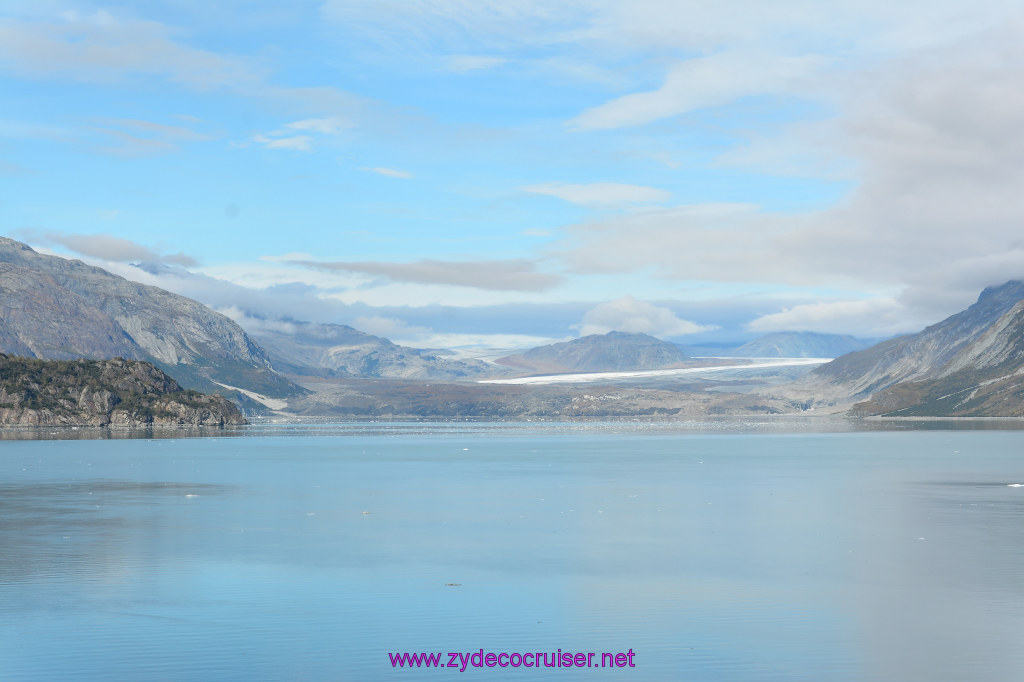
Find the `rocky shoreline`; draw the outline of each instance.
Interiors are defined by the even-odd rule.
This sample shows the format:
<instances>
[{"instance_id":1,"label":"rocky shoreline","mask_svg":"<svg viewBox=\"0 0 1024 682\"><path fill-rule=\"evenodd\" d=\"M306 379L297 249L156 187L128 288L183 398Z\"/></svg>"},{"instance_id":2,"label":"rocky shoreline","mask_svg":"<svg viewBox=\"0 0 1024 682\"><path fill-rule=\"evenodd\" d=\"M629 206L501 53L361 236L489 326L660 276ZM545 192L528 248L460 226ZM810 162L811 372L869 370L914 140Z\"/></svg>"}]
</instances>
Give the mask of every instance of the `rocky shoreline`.
<instances>
[{"instance_id":1,"label":"rocky shoreline","mask_svg":"<svg viewBox=\"0 0 1024 682\"><path fill-rule=\"evenodd\" d=\"M225 398L182 389L174 380L148 362L122 359L99 360L48 361L0 354L0 426L86 426L120 428L159 426L213 426L238 425L247 423L238 408Z\"/></svg>"}]
</instances>

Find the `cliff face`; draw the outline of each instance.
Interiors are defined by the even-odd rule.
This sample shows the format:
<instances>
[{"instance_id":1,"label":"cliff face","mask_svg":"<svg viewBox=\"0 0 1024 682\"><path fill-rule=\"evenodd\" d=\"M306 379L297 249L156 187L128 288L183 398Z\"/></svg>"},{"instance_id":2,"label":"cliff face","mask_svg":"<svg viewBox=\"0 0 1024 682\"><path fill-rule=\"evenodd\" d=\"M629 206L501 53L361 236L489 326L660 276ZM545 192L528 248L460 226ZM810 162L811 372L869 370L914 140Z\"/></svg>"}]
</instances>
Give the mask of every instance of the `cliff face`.
<instances>
[{"instance_id":1,"label":"cliff face","mask_svg":"<svg viewBox=\"0 0 1024 682\"><path fill-rule=\"evenodd\" d=\"M284 396L302 392L273 371L265 352L236 323L195 301L158 288L135 283L79 261L40 254L24 244L0 236L0 351L44 359L103 358L120 357L150 361L179 378L186 386L213 391L219 382L273 396Z\"/></svg>"},{"instance_id":2,"label":"cliff face","mask_svg":"<svg viewBox=\"0 0 1024 682\"><path fill-rule=\"evenodd\" d=\"M119 358L108 360L47 361L10 356L0 353L0 425L43 426L59 425L114 426L128 427L161 425L214 426L246 423L238 409L223 397L184 390L171 378L149 363Z\"/></svg>"},{"instance_id":3,"label":"cliff face","mask_svg":"<svg viewBox=\"0 0 1024 682\"><path fill-rule=\"evenodd\" d=\"M916 334L893 339L864 350L846 355L816 369L806 377L802 388L816 391L818 395L861 402L852 410L854 414L868 415L887 414L906 416L1024 416L1024 282L1012 281L1001 286L986 289L975 304L961 312Z\"/></svg>"},{"instance_id":4,"label":"cliff face","mask_svg":"<svg viewBox=\"0 0 1024 682\"><path fill-rule=\"evenodd\" d=\"M852 413L866 415L890 414L896 416L1024 416L1024 301L1020 301L951 357L938 370L912 381L899 382L873 394L869 400L855 405Z\"/></svg>"}]
</instances>

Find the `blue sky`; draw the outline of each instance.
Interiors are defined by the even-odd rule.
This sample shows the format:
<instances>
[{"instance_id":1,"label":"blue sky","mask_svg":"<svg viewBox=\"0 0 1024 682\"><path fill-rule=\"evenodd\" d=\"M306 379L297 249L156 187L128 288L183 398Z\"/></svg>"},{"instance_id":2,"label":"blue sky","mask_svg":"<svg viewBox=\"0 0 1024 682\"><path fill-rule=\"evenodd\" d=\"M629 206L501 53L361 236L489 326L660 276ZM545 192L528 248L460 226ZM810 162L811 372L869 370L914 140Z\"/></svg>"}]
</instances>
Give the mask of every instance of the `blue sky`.
<instances>
[{"instance_id":1,"label":"blue sky","mask_svg":"<svg viewBox=\"0 0 1024 682\"><path fill-rule=\"evenodd\" d=\"M4 235L199 299L253 329L294 320L344 323L412 345L512 347L620 328L685 342L738 339L789 328L877 337L916 330L968 305L983 287L1024 275L1024 136L1024 46L1020 3L990 1L883 2L596 0L361 0L98 3L41 1L0 3L0 218Z\"/></svg>"}]
</instances>

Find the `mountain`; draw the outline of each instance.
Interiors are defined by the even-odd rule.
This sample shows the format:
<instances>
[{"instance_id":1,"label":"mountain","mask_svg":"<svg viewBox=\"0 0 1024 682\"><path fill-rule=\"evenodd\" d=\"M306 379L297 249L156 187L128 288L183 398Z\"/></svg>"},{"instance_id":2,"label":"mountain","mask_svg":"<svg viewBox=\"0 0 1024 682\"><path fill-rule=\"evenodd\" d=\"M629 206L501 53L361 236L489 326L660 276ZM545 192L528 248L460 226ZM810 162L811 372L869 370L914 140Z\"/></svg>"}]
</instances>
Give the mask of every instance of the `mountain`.
<instances>
[{"instance_id":1,"label":"mountain","mask_svg":"<svg viewBox=\"0 0 1024 682\"><path fill-rule=\"evenodd\" d=\"M678 344L681 349L690 356L765 358L772 357L801 358L835 358L845 354L871 346L874 342L870 340L844 335L786 331L766 334L741 345L722 343L699 345L688 345Z\"/></svg>"},{"instance_id":2,"label":"mountain","mask_svg":"<svg viewBox=\"0 0 1024 682\"><path fill-rule=\"evenodd\" d=\"M972 306L918 333L889 340L867 349L848 354L818 368L807 375L801 387L815 392L817 396L835 400L861 400L852 413L864 415L880 414L952 416L1024 416L1024 281L1010 281L998 287L986 288Z\"/></svg>"},{"instance_id":3,"label":"mountain","mask_svg":"<svg viewBox=\"0 0 1024 682\"><path fill-rule=\"evenodd\" d=\"M525 352L500 358L496 362L506 366L539 373L619 371L660 369L674 367L686 362L690 358L675 345L645 334L636 334L621 332L610 332L603 335L590 335L567 342L552 344L531 349Z\"/></svg>"},{"instance_id":4,"label":"mountain","mask_svg":"<svg viewBox=\"0 0 1024 682\"><path fill-rule=\"evenodd\" d=\"M848 335L827 334L807 332L776 332L759 337L734 349L730 356L743 357L835 358L870 346L873 342Z\"/></svg>"},{"instance_id":5,"label":"mountain","mask_svg":"<svg viewBox=\"0 0 1024 682\"><path fill-rule=\"evenodd\" d=\"M239 410L224 397L183 390L174 380L149 363L119 358L110 360L50 361L9 356L0 352L0 425L181 426L217 426L246 423Z\"/></svg>"},{"instance_id":6,"label":"mountain","mask_svg":"<svg viewBox=\"0 0 1024 682\"><path fill-rule=\"evenodd\" d=\"M44 359L104 359L118 357L152 362L184 386L205 391L223 391L222 384L277 397L300 394L303 390L274 372L264 350L233 321L195 301L158 288L136 283L78 261L40 254L23 243L0 237L0 352Z\"/></svg>"},{"instance_id":7,"label":"mountain","mask_svg":"<svg viewBox=\"0 0 1024 682\"><path fill-rule=\"evenodd\" d=\"M692 358L717 357L735 357L735 351L739 344L728 342L711 342L713 343L696 344L675 344L684 354Z\"/></svg>"},{"instance_id":8,"label":"mountain","mask_svg":"<svg viewBox=\"0 0 1024 682\"><path fill-rule=\"evenodd\" d=\"M279 328L254 331L253 335L267 351L275 369L285 373L309 376L354 376L430 380L453 380L483 377L502 373L502 368L476 360L460 360L445 356L445 352L412 348L398 345L386 339L368 334L344 325L301 322L282 323Z\"/></svg>"}]
</instances>

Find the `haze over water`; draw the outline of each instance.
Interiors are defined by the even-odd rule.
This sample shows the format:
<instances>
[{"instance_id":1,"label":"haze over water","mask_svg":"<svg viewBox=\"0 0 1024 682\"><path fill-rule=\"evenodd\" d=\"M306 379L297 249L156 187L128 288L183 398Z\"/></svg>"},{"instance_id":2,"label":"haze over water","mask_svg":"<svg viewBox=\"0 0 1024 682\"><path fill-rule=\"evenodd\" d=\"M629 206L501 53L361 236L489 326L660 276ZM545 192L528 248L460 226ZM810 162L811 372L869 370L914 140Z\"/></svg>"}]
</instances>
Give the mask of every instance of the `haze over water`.
<instances>
[{"instance_id":1,"label":"haze over water","mask_svg":"<svg viewBox=\"0 0 1024 682\"><path fill-rule=\"evenodd\" d=\"M820 432L793 433L762 422L696 425L398 425L254 427L250 437L131 440L12 441L0 444L0 668L1 679L489 679L584 678L668 680L1016 680L1024 677L1019 635L1024 629L1024 491L1023 433L1010 430L925 430L853 431L831 423ZM393 672L387 652L556 651L635 651L636 669L597 670L509 668Z\"/></svg>"}]
</instances>

